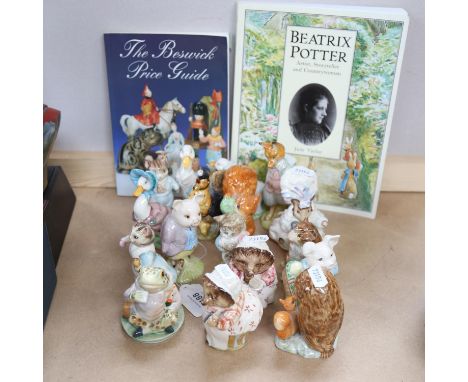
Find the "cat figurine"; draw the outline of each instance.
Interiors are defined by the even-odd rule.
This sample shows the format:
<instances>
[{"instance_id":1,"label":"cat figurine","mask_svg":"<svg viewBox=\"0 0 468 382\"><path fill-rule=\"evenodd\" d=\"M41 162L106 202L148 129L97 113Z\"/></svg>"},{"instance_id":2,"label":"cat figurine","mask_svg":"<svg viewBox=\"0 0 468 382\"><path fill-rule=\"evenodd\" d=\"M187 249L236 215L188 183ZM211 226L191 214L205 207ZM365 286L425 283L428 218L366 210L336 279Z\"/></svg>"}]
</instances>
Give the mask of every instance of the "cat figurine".
<instances>
[{"instance_id":1,"label":"cat figurine","mask_svg":"<svg viewBox=\"0 0 468 382\"><path fill-rule=\"evenodd\" d=\"M126 244L129 244L129 253L132 259L132 270L135 276L138 276L141 266L139 257L142 253L147 252L156 252L155 246L154 244L155 234L153 230L150 225L143 222L136 222L132 227L131 233L121 238L119 243L120 247L125 247Z\"/></svg>"},{"instance_id":2,"label":"cat figurine","mask_svg":"<svg viewBox=\"0 0 468 382\"><path fill-rule=\"evenodd\" d=\"M249 235L249 233L246 229L246 222L244 216L236 211L228 214L218 216L214 218L218 223L220 227L220 233L215 241L215 245L221 253L222 258L225 263L228 263L231 251L235 248L244 237Z\"/></svg>"},{"instance_id":3,"label":"cat figurine","mask_svg":"<svg viewBox=\"0 0 468 382\"><path fill-rule=\"evenodd\" d=\"M139 167L144 161L145 152L152 147L161 143L163 139L161 133L153 128L150 128L145 130L137 136L129 137L127 142L121 147L119 154L119 158L118 173L128 173L133 169Z\"/></svg>"},{"instance_id":4,"label":"cat figurine","mask_svg":"<svg viewBox=\"0 0 468 382\"><path fill-rule=\"evenodd\" d=\"M225 264L218 264L211 273L206 273L203 279L204 298L201 303L204 307L203 320L205 328L208 345L219 350L237 350L245 346L248 332L255 330L260 322L263 314L263 308L258 294L241 281L231 269Z\"/></svg>"},{"instance_id":5,"label":"cat figurine","mask_svg":"<svg viewBox=\"0 0 468 382\"><path fill-rule=\"evenodd\" d=\"M229 265L234 272L242 280L259 294L260 299L264 308L269 304L273 302L274 295L277 286L278 280L274 262L274 255L267 245L266 241L256 240L260 236L248 236L243 239L232 252L229 261Z\"/></svg>"}]
</instances>

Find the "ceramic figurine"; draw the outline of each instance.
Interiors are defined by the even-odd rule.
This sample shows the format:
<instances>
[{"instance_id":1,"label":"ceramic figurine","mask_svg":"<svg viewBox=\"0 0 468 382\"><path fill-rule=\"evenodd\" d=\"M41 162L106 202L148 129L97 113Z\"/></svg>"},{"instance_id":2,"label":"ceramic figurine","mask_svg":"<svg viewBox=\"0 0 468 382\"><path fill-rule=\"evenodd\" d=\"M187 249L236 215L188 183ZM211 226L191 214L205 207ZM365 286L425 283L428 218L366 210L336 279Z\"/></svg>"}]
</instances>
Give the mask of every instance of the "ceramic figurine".
<instances>
[{"instance_id":1,"label":"ceramic figurine","mask_svg":"<svg viewBox=\"0 0 468 382\"><path fill-rule=\"evenodd\" d=\"M224 172L223 187L224 199L228 198L234 200L233 205L237 205L238 210L246 217L247 230L252 236L255 232L255 223L253 219L253 214L255 213L257 206L261 200L261 196L256 193L257 185L257 176L254 170L246 166L238 165L234 165ZM222 210L223 213L228 213L233 211L231 210Z\"/></svg>"},{"instance_id":2,"label":"ceramic figurine","mask_svg":"<svg viewBox=\"0 0 468 382\"><path fill-rule=\"evenodd\" d=\"M147 252L156 252L155 246L154 244L155 234L150 225L140 222L136 222L133 226L130 234L121 238L119 243L121 247L125 247L126 244L129 244L129 252L132 259L132 270L135 276L138 275L141 268L140 260L139 258L140 254Z\"/></svg>"},{"instance_id":3,"label":"ceramic figurine","mask_svg":"<svg viewBox=\"0 0 468 382\"><path fill-rule=\"evenodd\" d=\"M137 197L137 198L134 204L133 211L134 220L149 224L155 233L160 231L162 222L169 212L170 208L162 204L151 202L153 196L157 185L157 181L156 177L152 171L145 171L138 169L133 169L130 173L130 178L137 187L133 195Z\"/></svg>"},{"instance_id":4,"label":"ceramic figurine","mask_svg":"<svg viewBox=\"0 0 468 382\"><path fill-rule=\"evenodd\" d=\"M202 219L198 228L198 236L200 240L211 240L215 238L218 232L218 224L209 213L212 202L210 191L209 192L210 177L208 169L202 170L202 175L198 177L198 178L189 196L189 199L193 198L197 195L200 202L200 210Z\"/></svg>"},{"instance_id":5,"label":"ceramic figurine","mask_svg":"<svg viewBox=\"0 0 468 382\"><path fill-rule=\"evenodd\" d=\"M260 299L264 308L271 302L272 304L278 281L274 261L274 256L265 241L256 241L257 236L245 237L231 253L229 261L229 266L238 276L242 280L259 294Z\"/></svg>"},{"instance_id":6,"label":"ceramic figurine","mask_svg":"<svg viewBox=\"0 0 468 382\"><path fill-rule=\"evenodd\" d=\"M192 169L192 163L195 157L195 153L193 147L189 145L184 145L181 151L180 150L181 166L177 170L175 174L175 178L177 182L181 188L181 196L186 199L194 187L197 177L197 173Z\"/></svg>"},{"instance_id":7,"label":"ceramic figurine","mask_svg":"<svg viewBox=\"0 0 468 382\"><path fill-rule=\"evenodd\" d=\"M204 135L204 132L201 128L199 138L201 143L209 143L206 151L206 161L210 169L214 169L217 160L221 158L223 149L226 148L226 144L221 134L221 126L216 126L211 129L211 133L207 136Z\"/></svg>"},{"instance_id":8,"label":"ceramic figurine","mask_svg":"<svg viewBox=\"0 0 468 382\"><path fill-rule=\"evenodd\" d=\"M221 202L224 196L223 189L224 172L235 164L225 158L219 158L215 164L215 170L211 173L210 178L210 188L209 188L212 200L210 209L208 214L213 217L217 216L222 215L221 206Z\"/></svg>"},{"instance_id":9,"label":"ceramic figurine","mask_svg":"<svg viewBox=\"0 0 468 382\"><path fill-rule=\"evenodd\" d=\"M346 136L345 151L344 159L346 162L347 167L344 171L341 177L342 181L341 180L339 191L340 191L340 195L348 199L355 199L357 196L357 182L360 170L362 169L362 164L357 158L357 152L352 149L352 144L353 138L350 139Z\"/></svg>"},{"instance_id":10,"label":"ceramic figurine","mask_svg":"<svg viewBox=\"0 0 468 382\"><path fill-rule=\"evenodd\" d=\"M286 264L283 271L282 277L286 294L294 294L294 282L299 273L308 268L318 265L325 269L330 271L335 276L339 273L339 268L336 256L334 250L335 245L339 242L340 235L325 235L323 239L319 242L315 243L313 241L305 242L301 249L301 257L297 258L291 258Z\"/></svg>"},{"instance_id":11,"label":"ceramic figurine","mask_svg":"<svg viewBox=\"0 0 468 382\"><path fill-rule=\"evenodd\" d=\"M206 339L209 346L221 350L237 350L245 346L247 333L255 330L260 322L263 314L263 308L257 293L252 290L239 279L226 264L219 264L214 268L213 272L205 274L203 281L204 297L203 301L204 309L203 319L206 332Z\"/></svg>"},{"instance_id":12,"label":"ceramic figurine","mask_svg":"<svg viewBox=\"0 0 468 382\"><path fill-rule=\"evenodd\" d=\"M170 259L172 263L178 272L177 283L188 283L203 275L204 265L202 261L196 257L191 255L198 243L197 228L201 221L201 217L198 196L193 199L177 200L174 201L171 213L167 216L163 222L161 230L161 245L163 254Z\"/></svg>"},{"instance_id":13,"label":"ceramic figurine","mask_svg":"<svg viewBox=\"0 0 468 382\"><path fill-rule=\"evenodd\" d=\"M313 210L313 205L312 201L314 197L313 197L308 201L300 201L297 199L293 199L290 206L277 218L273 220L269 230L269 235L271 239L278 243L280 247L286 250L290 249L289 233L296 227L298 223L308 219Z\"/></svg>"},{"instance_id":14,"label":"ceramic figurine","mask_svg":"<svg viewBox=\"0 0 468 382\"><path fill-rule=\"evenodd\" d=\"M294 328L288 329L287 319L283 324L284 313L274 317L274 323L278 333L275 339L275 344L279 349L308 358L329 358L335 350L337 336L342 324L344 313L344 306L339 287L334 277L330 271L316 266L300 272L295 281L295 297L297 301L297 324L298 332L293 334ZM294 320L295 316L291 314L291 320Z\"/></svg>"},{"instance_id":15,"label":"ceramic figurine","mask_svg":"<svg viewBox=\"0 0 468 382\"><path fill-rule=\"evenodd\" d=\"M183 324L184 318L184 313L179 292L175 284L175 281L171 273L166 271L163 267L143 267L139 275L133 285L124 292L125 301L122 314L121 322L124 329L128 335L141 342L157 343L166 340L177 332Z\"/></svg>"},{"instance_id":16,"label":"ceramic figurine","mask_svg":"<svg viewBox=\"0 0 468 382\"><path fill-rule=\"evenodd\" d=\"M200 132L208 129L207 123L208 115L208 107L202 102L200 101L193 104L191 110L191 116L189 117L190 127L190 131L193 137L193 141L195 142L195 146L198 146L197 142L199 141Z\"/></svg>"},{"instance_id":17,"label":"ceramic figurine","mask_svg":"<svg viewBox=\"0 0 468 382\"><path fill-rule=\"evenodd\" d=\"M279 299L279 301L285 310L276 312L273 319L274 326L276 330L276 336L281 340L286 340L296 334L298 330L297 323L296 304L295 306L296 296L289 296L284 299Z\"/></svg>"},{"instance_id":18,"label":"ceramic figurine","mask_svg":"<svg viewBox=\"0 0 468 382\"><path fill-rule=\"evenodd\" d=\"M181 160L180 153L185 143L184 137L181 133L177 131L177 127L175 126L171 127L172 131L168 138L168 143L165 145L164 150L167 154L168 164L172 171L172 176L176 173L181 164Z\"/></svg>"},{"instance_id":19,"label":"ceramic figurine","mask_svg":"<svg viewBox=\"0 0 468 382\"><path fill-rule=\"evenodd\" d=\"M157 186L156 191L152 196L152 201L162 204L168 207L171 207L174 199L174 193L179 191L180 187L173 177L169 175L167 153L163 151L158 151L155 153L148 152L145 158L145 167L156 175L157 181Z\"/></svg>"},{"instance_id":20,"label":"ceramic figurine","mask_svg":"<svg viewBox=\"0 0 468 382\"><path fill-rule=\"evenodd\" d=\"M286 157L284 146L278 142L266 142L262 143L265 155L268 161L268 168L265 181L265 185L262 194L262 199L264 203L270 209L261 215L260 222L265 229L268 229L272 221L281 211L285 209L288 204L281 195L281 183L280 185L281 176L285 170L291 167L296 163L293 157Z\"/></svg>"},{"instance_id":21,"label":"ceramic figurine","mask_svg":"<svg viewBox=\"0 0 468 382\"><path fill-rule=\"evenodd\" d=\"M322 237L318 229L311 223L306 219L301 221L290 231L288 235L289 243L289 248L288 252L287 259L295 259L300 260L302 257L302 248L305 242L312 242L317 243L322 241Z\"/></svg>"},{"instance_id":22,"label":"ceramic figurine","mask_svg":"<svg viewBox=\"0 0 468 382\"><path fill-rule=\"evenodd\" d=\"M295 166L286 170L281 177L281 192L285 201L291 204L280 216L274 219L269 229L269 234L270 238L278 243L285 250L289 250L289 241L288 234L302 219L298 215L302 216L307 215L307 220L313 224L318 230L321 236L325 234L324 230L328 225L328 220L318 208L314 205L314 199L317 192L317 177L315 171L302 166ZM296 204L294 205L292 200L296 200Z\"/></svg>"},{"instance_id":23,"label":"ceramic figurine","mask_svg":"<svg viewBox=\"0 0 468 382\"><path fill-rule=\"evenodd\" d=\"M230 254L232 250L234 250L242 239L250 234L246 230L246 224L244 216L236 211L228 214L215 217L215 220L218 222L220 230L219 236L215 239L215 244L217 248L221 253L222 258L225 263L228 263L230 259Z\"/></svg>"}]
</instances>

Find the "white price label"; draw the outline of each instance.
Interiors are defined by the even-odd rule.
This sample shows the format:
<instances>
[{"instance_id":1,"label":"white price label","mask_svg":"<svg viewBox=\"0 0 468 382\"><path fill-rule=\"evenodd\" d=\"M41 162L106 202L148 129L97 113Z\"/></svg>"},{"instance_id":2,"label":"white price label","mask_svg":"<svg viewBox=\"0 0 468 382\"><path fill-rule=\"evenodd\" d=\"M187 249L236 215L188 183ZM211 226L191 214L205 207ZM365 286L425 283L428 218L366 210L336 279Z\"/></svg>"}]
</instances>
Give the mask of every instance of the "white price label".
<instances>
[{"instance_id":1,"label":"white price label","mask_svg":"<svg viewBox=\"0 0 468 382\"><path fill-rule=\"evenodd\" d=\"M260 242L265 242L269 240L269 237L266 235L256 235L252 236L244 236L241 242L245 244L254 244Z\"/></svg>"},{"instance_id":2,"label":"white price label","mask_svg":"<svg viewBox=\"0 0 468 382\"><path fill-rule=\"evenodd\" d=\"M325 287L328 283L327 279L321 267L316 265L316 266L311 267L307 270L311 278L313 283L316 288L321 288Z\"/></svg>"},{"instance_id":3,"label":"white price label","mask_svg":"<svg viewBox=\"0 0 468 382\"><path fill-rule=\"evenodd\" d=\"M141 303L146 303L148 299L149 293L149 292L142 290L138 290L133 293L132 298L135 301Z\"/></svg>"},{"instance_id":4,"label":"white price label","mask_svg":"<svg viewBox=\"0 0 468 382\"><path fill-rule=\"evenodd\" d=\"M308 168L300 166L293 168L293 174L300 176L314 177L315 176L315 172L312 170Z\"/></svg>"},{"instance_id":5,"label":"white price label","mask_svg":"<svg viewBox=\"0 0 468 382\"><path fill-rule=\"evenodd\" d=\"M203 287L199 284L185 284L180 287L180 291L182 303L185 307L192 315L196 317L200 317L203 313L203 306L201 303L204 297Z\"/></svg>"}]
</instances>

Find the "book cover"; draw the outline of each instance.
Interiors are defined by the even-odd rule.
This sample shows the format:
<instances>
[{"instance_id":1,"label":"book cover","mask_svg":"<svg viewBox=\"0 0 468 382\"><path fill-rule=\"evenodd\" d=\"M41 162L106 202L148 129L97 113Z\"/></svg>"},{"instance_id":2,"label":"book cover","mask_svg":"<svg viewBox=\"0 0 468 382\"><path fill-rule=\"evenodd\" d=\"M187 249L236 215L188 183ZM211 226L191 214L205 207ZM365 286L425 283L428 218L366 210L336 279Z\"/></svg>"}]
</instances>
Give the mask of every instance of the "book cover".
<instances>
[{"instance_id":1,"label":"book cover","mask_svg":"<svg viewBox=\"0 0 468 382\"><path fill-rule=\"evenodd\" d=\"M238 8L238 17L231 159L261 168L265 159L260 141L277 141L285 145L286 153L293 156L297 163L314 169L318 176L318 204L323 209L375 218L399 75L408 25L408 17L403 9L309 5L286 5L240 2Z\"/></svg>"},{"instance_id":2,"label":"book cover","mask_svg":"<svg viewBox=\"0 0 468 382\"><path fill-rule=\"evenodd\" d=\"M134 186L129 177L129 172L135 168L144 168L144 158L147 151L167 150L170 168L176 168L182 145L187 143L193 147L200 166L211 166L218 157L228 157L229 140L228 79L228 37L224 35L168 34L124 34L112 33L104 35L107 69L117 191L118 195L131 195L134 190Z\"/></svg>"}]
</instances>

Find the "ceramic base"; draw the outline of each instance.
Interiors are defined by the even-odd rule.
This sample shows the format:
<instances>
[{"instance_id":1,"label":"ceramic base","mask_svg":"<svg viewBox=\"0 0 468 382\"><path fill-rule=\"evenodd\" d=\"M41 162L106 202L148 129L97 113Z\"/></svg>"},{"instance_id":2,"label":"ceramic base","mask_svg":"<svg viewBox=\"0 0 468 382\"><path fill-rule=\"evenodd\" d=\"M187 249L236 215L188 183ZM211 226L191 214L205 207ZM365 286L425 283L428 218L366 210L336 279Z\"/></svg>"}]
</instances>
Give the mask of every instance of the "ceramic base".
<instances>
[{"instance_id":1,"label":"ceramic base","mask_svg":"<svg viewBox=\"0 0 468 382\"><path fill-rule=\"evenodd\" d=\"M278 349L294 354L297 354L305 358L311 358L316 359L320 358L321 353L314 349L310 348L299 333L296 333L295 335L285 340L283 340L275 336L275 344ZM336 339L333 347L336 349L337 339Z\"/></svg>"},{"instance_id":2,"label":"ceramic base","mask_svg":"<svg viewBox=\"0 0 468 382\"><path fill-rule=\"evenodd\" d=\"M144 343L158 343L163 342L167 340L176 334L182 326L184 321L184 310L182 305L177 312L177 320L173 327L175 331L171 333L167 333L163 331L159 332L151 333L144 335L140 337L134 338L133 335L136 330L134 326L130 324L126 318L121 317L121 321L122 327L126 334L136 341Z\"/></svg>"},{"instance_id":3,"label":"ceramic base","mask_svg":"<svg viewBox=\"0 0 468 382\"><path fill-rule=\"evenodd\" d=\"M204 263L198 258L192 255L184 258L184 266L180 271L177 278L177 284L183 284L190 283L195 280L202 276L204 272Z\"/></svg>"}]
</instances>

